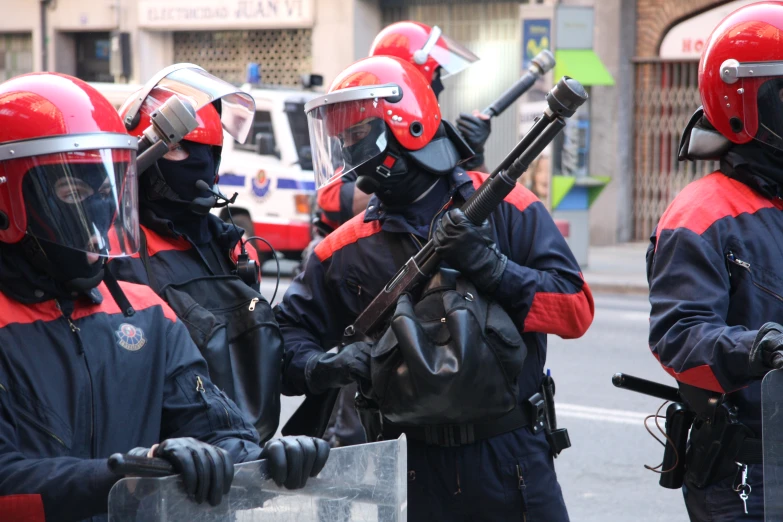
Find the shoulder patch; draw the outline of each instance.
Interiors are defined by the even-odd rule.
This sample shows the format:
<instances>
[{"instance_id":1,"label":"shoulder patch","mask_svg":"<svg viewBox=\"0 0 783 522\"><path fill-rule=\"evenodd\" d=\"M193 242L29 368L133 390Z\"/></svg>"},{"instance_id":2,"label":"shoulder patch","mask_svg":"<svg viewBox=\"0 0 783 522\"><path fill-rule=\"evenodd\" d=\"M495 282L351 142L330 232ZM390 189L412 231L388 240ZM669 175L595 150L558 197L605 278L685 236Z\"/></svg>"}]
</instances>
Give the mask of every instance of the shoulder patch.
<instances>
[{"instance_id":1,"label":"shoulder patch","mask_svg":"<svg viewBox=\"0 0 783 522\"><path fill-rule=\"evenodd\" d=\"M314 252L320 261L322 262L330 258L333 254L346 246L357 242L359 239L371 236L381 231L381 225L379 221L374 221L367 223L364 222L364 211L345 223L336 230L328 235L324 240L315 247Z\"/></svg>"},{"instance_id":2,"label":"shoulder patch","mask_svg":"<svg viewBox=\"0 0 783 522\"><path fill-rule=\"evenodd\" d=\"M735 217L745 213L752 214L762 209L775 207L783 209L783 205L776 203L760 194L741 182L733 179L720 172L715 172L687 185L674 199L662 216L657 228L657 238L663 230L673 230L679 228L685 228L699 235L703 234L712 224L725 217Z\"/></svg>"},{"instance_id":3,"label":"shoulder patch","mask_svg":"<svg viewBox=\"0 0 783 522\"><path fill-rule=\"evenodd\" d=\"M504 201L512 205L521 212L525 210L530 205L540 200L529 190L520 184L518 182L513 190L504 199ZM475 189L479 189L480 185L490 176L488 174L474 171L466 172L471 178Z\"/></svg>"}]
</instances>

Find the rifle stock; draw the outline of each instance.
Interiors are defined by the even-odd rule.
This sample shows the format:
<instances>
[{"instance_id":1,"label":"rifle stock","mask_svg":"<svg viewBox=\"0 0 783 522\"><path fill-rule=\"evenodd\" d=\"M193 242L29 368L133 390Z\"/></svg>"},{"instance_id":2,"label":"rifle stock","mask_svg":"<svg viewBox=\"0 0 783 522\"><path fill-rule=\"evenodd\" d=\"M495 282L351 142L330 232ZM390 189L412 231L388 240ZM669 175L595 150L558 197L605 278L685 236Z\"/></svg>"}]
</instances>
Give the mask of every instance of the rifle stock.
<instances>
[{"instance_id":1,"label":"rifle stock","mask_svg":"<svg viewBox=\"0 0 783 522\"><path fill-rule=\"evenodd\" d=\"M514 188L519 177L526 171L530 164L552 141L565 125L565 119L573 115L577 108L586 101L587 95L580 83L565 76L547 95L549 107L504 161L499 169L486 179L462 207L467 217L476 225L486 220L497 207ZM344 344L372 337L395 307L398 299L402 294L410 291L434 272L441 261L431 239L417 254L408 260L370 304L344 332Z\"/></svg>"}]
</instances>

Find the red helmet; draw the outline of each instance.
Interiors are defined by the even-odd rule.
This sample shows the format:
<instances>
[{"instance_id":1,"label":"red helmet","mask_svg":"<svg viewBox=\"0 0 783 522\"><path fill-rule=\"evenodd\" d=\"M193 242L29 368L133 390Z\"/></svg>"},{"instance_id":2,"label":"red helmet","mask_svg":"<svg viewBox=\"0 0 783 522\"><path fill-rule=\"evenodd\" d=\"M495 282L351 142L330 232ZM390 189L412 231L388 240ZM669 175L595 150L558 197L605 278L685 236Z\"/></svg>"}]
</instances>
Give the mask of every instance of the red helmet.
<instances>
[{"instance_id":1,"label":"red helmet","mask_svg":"<svg viewBox=\"0 0 783 522\"><path fill-rule=\"evenodd\" d=\"M218 147L222 147L223 141L223 129L220 116L212 103L208 103L196 112L198 127L184 137L184 140ZM156 86L149 93L141 106L136 125L128 129L129 134L141 138L144 130L151 125L150 115L170 98L179 94L164 87ZM141 89L128 98L119 110L123 121L133 103L145 89Z\"/></svg>"},{"instance_id":2,"label":"red helmet","mask_svg":"<svg viewBox=\"0 0 783 522\"><path fill-rule=\"evenodd\" d=\"M441 123L440 108L431 87L411 64L395 57L373 56L361 60L348 67L334 81L326 94L310 101L304 106L308 117L317 187L340 177L335 175L339 168L345 167L341 174L345 174L384 152L388 143L387 132L392 134L401 147L409 151L420 151L432 141ZM364 143L362 147L354 147L360 142ZM370 135L371 141L363 140Z\"/></svg>"},{"instance_id":3,"label":"red helmet","mask_svg":"<svg viewBox=\"0 0 783 522\"><path fill-rule=\"evenodd\" d=\"M19 76L0 84L0 243L17 243L27 234L41 240L104 256L130 254L138 249L138 220L136 201L135 153L138 141L128 135L115 109L99 92L79 79L56 73L35 73ZM117 237L111 249L108 243L110 228Z\"/></svg>"},{"instance_id":4,"label":"red helmet","mask_svg":"<svg viewBox=\"0 0 783 522\"><path fill-rule=\"evenodd\" d=\"M721 134L734 143L743 144L755 138L779 149L783 149L783 106L779 93L783 87L783 2L760 2L745 6L728 15L713 31L705 45L699 67L699 89L706 118Z\"/></svg>"},{"instance_id":5,"label":"red helmet","mask_svg":"<svg viewBox=\"0 0 783 522\"><path fill-rule=\"evenodd\" d=\"M478 57L463 46L443 35L441 29L437 26L431 27L425 24L413 21L402 21L390 25L383 29L375 38L370 50L370 56L394 56L411 63L424 75L428 83L432 83L435 70L439 67L443 68L445 72L444 77L458 73L479 59Z\"/></svg>"}]
</instances>

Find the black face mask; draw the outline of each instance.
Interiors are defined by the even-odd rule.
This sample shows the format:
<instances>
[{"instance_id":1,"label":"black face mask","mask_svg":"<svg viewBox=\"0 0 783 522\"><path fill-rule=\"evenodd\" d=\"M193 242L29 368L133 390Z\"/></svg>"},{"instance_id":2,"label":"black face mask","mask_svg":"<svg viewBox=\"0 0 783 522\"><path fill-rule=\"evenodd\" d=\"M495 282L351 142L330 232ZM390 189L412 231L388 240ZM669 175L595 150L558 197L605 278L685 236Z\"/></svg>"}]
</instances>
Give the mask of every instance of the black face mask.
<instances>
[{"instance_id":1,"label":"black face mask","mask_svg":"<svg viewBox=\"0 0 783 522\"><path fill-rule=\"evenodd\" d=\"M28 230L45 256L34 256L36 266L50 275L54 280L76 289L82 290L96 287L102 278L104 258L91 263L83 250L95 250L98 241L98 251L105 255L109 244L108 233L117 210L114 194L106 183L107 177L104 166L100 164L70 164L71 178L84 183L79 190L65 191L60 196L56 193L58 166L38 166L28 172L23 181L23 192L28 220ZM88 190L92 191L90 195L80 200L78 204L70 203L69 199ZM73 181L67 186L78 187ZM67 241L70 246L64 246L62 241Z\"/></svg>"},{"instance_id":2,"label":"black face mask","mask_svg":"<svg viewBox=\"0 0 783 522\"><path fill-rule=\"evenodd\" d=\"M164 159L158 160L158 165L166 183L184 202L189 202L196 198L208 197L210 193L204 190L196 188L195 184L199 180L204 181L210 188L214 187L216 172L215 160L212 146L186 141L182 144L188 153L188 158L179 161Z\"/></svg>"},{"instance_id":3,"label":"black face mask","mask_svg":"<svg viewBox=\"0 0 783 522\"><path fill-rule=\"evenodd\" d=\"M431 83L431 87L436 98L438 98L440 93L444 90L444 86L441 79L441 69L439 66L434 73L432 82Z\"/></svg>"},{"instance_id":4,"label":"black face mask","mask_svg":"<svg viewBox=\"0 0 783 522\"><path fill-rule=\"evenodd\" d=\"M161 159L151 168L157 168L166 185L176 194L164 198L154 192L154 175L148 171L141 179L142 185L140 192L140 208L151 212L156 218L172 222L175 232L185 235L197 245L205 244L211 240L211 233L208 223L208 208L194 209L193 199L212 197L210 192L196 187L196 181L201 180L210 187L214 187L216 172L216 163L212 146L187 141L182 143L188 152L188 157L180 161ZM149 225L145 218L146 212L141 213L142 224Z\"/></svg>"}]
</instances>

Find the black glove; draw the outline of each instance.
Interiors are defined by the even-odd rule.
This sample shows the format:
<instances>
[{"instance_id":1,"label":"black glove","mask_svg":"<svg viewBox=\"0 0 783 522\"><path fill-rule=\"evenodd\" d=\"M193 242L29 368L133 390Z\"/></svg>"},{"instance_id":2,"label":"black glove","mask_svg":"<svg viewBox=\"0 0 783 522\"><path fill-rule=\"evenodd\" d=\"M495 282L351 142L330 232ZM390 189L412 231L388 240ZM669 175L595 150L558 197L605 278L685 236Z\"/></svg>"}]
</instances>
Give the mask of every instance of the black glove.
<instances>
[{"instance_id":1,"label":"black glove","mask_svg":"<svg viewBox=\"0 0 783 522\"><path fill-rule=\"evenodd\" d=\"M757 377L763 377L769 370L780 368L774 364L773 357L778 354L783 356L783 326L777 323L771 322L766 322L759 330L750 352L750 368L751 374Z\"/></svg>"},{"instance_id":2,"label":"black glove","mask_svg":"<svg viewBox=\"0 0 783 522\"><path fill-rule=\"evenodd\" d=\"M484 146L491 132L491 120L478 117L471 114L461 113L457 121L457 127L465 140L477 155L466 162L464 166L468 171L479 167L485 163L484 152Z\"/></svg>"},{"instance_id":3,"label":"black glove","mask_svg":"<svg viewBox=\"0 0 783 522\"><path fill-rule=\"evenodd\" d=\"M344 347L337 353L325 353L312 356L308 361L305 367L305 378L310 392L314 394L321 394L331 388L339 388L355 382L366 388L370 381L370 355L371 343L357 342Z\"/></svg>"},{"instance_id":4,"label":"black glove","mask_svg":"<svg viewBox=\"0 0 783 522\"><path fill-rule=\"evenodd\" d=\"M315 477L323 468L327 460L330 449L328 443L321 439L304 436L292 436L279 439L272 439L265 444L259 458L268 460L269 470L272 478L278 486L283 486L288 489L295 489L305 487L308 477Z\"/></svg>"},{"instance_id":5,"label":"black glove","mask_svg":"<svg viewBox=\"0 0 783 522\"><path fill-rule=\"evenodd\" d=\"M210 505L215 506L219 505L224 494L228 494L234 475L234 465L232 458L224 449L187 437L164 440L155 450L153 456L167 460L182 477L187 494L194 497L195 501L200 504L206 499ZM144 448L134 448L130 453L139 452Z\"/></svg>"},{"instance_id":6,"label":"black glove","mask_svg":"<svg viewBox=\"0 0 783 522\"><path fill-rule=\"evenodd\" d=\"M455 208L447 212L438 225L433 235L433 240L436 251L448 265L460 272L471 280L479 290L486 294L490 295L497 289L507 264L507 257L500 252L494 242L490 225L486 220L480 227L473 224L460 209Z\"/></svg>"}]
</instances>

